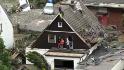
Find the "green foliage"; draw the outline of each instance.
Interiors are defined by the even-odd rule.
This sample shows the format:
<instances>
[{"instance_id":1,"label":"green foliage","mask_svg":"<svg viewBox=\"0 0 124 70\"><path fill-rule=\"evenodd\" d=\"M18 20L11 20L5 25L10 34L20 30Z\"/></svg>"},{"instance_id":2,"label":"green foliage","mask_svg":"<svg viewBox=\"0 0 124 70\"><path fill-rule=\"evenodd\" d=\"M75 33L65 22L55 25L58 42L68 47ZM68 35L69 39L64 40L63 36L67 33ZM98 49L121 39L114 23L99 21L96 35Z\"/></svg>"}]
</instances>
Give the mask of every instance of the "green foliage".
<instances>
[{"instance_id":1,"label":"green foliage","mask_svg":"<svg viewBox=\"0 0 124 70\"><path fill-rule=\"evenodd\" d=\"M0 64L0 70L10 70L6 65Z\"/></svg>"},{"instance_id":2,"label":"green foliage","mask_svg":"<svg viewBox=\"0 0 124 70\"><path fill-rule=\"evenodd\" d=\"M0 38L0 50L4 49L5 48L4 43L2 38Z\"/></svg>"},{"instance_id":3,"label":"green foliage","mask_svg":"<svg viewBox=\"0 0 124 70\"><path fill-rule=\"evenodd\" d=\"M47 68L48 65L44 57L38 53L36 52L29 52L26 57L27 57L27 58L30 62L35 63L33 64L39 68L39 69L43 70L47 70L48 66Z\"/></svg>"},{"instance_id":4,"label":"green foliage","mask_svg":"<svg viewBox=\"0 0 124 70\"><path fill-rule=\"evenodd\" d=\"M0 59L3 63L5 65L10 66L10 55L9 51L5 51L5 49L1 57L0 58Z\"/></svg>"},{"instance_id":5,"label":"green foliage","mask_svg":"<svg viewBox=\"0 0 124 70\"><path fill-rule=\"evenodd\" d=\"M2 38L0 38L0 70L7 70L11 70L11 66L10 57L10 50L9 52L6 48L5 50L5 46ZM2 68L3 69L1 69L1 68Z\"/></svg>"}]
</instances>

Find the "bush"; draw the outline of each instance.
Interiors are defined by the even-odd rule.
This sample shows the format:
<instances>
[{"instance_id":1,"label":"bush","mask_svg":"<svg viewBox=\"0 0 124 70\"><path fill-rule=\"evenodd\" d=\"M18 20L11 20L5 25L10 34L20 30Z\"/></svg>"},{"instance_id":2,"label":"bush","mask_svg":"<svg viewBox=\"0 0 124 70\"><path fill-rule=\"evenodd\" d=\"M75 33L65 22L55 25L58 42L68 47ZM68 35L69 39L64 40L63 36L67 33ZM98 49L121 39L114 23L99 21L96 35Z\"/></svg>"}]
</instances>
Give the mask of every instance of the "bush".
<instances>
[{"instance_id":1,"label":"bush","mask_svg":"<svg viewBox=\"0 0 124 70\"><path fill-rule=\"evenodd\" d=\"M39 68L39 69L46 70L49 68L47 63L44 57L38 53L36 52L29 52L26 57L27 57L28 61L33 62L31 63L35 63L33 64Z\"/></svg>"},{"instance_id":2,"label":"bush","mask_svg":"<svg viewBox=\"0 0 124 70\"><path fill-rule=\"evenodd\" d=\"M5 50L5 46L2 38L0 38L0 70L11 70L11 56L10 58L11 54L10 56L10 51L6 49Z\"/></svg>"}]
</instances>

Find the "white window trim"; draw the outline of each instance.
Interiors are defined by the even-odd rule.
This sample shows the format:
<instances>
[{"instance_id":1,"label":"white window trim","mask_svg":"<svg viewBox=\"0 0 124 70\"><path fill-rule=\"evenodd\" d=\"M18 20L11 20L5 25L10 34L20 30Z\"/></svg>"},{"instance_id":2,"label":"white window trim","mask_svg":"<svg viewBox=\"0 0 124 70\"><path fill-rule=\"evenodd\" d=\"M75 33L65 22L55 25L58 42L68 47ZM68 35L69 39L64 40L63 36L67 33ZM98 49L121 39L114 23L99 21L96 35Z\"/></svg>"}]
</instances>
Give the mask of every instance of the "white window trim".
<instances>
[{"instance_id":1,"label":"white window trim","mask_svg":"<svg viewBox=\"0 0 124 70\"><path fill-rule=\"evenodd\" d=\"M62 27L62 25L63 27L62 22L58 22L58 27Z\"/></svg>"},{"instance_id":2,"label":"white window trim","mask_svg":"<svg viewBox=\"0 0 124 70\"><path fill-rule=\"evenodd\" d=\"M56 35L54 35L54 42L51 42L49 36L53 34L48 34L48 43L56 43Z\"/></svg>"}]
</instances>

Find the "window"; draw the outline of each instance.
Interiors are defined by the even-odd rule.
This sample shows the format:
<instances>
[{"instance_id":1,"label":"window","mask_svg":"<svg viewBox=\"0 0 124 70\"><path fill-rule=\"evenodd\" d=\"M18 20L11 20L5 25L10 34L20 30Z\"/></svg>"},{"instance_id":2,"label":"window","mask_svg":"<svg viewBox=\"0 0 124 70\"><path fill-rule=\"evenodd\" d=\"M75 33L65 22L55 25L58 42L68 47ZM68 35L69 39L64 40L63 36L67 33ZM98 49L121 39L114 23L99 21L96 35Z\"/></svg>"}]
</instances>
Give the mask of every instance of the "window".
<instances>
[{"instance_id":1,"label":"window","mask_svg":"<svg viewBox=\"0 0 124 70\"><path fill-rule=\"evenodd\" d=\"M56 43L56 35L50 34L48 36L48 43Z\"/></svg>"},{"instance_id":2,"label":"window","mask_svg":"<svg viewBox=\"0 0 124 70\"><path fill-rule=\"evenodd\" d=\"M62 22L58 22L58 27L62 27Z\"/></svg>"}]
</instances>

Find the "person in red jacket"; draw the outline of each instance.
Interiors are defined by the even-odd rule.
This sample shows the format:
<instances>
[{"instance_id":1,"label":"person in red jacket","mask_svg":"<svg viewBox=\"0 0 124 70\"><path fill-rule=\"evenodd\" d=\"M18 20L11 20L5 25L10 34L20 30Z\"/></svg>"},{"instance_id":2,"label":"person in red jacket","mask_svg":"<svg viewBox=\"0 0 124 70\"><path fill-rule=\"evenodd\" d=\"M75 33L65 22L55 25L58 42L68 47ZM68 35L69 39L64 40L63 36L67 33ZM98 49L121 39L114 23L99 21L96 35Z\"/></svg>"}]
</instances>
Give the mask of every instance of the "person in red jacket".
<instances>
[{"instance_id":1,"label":"person in red jacket","mask_svg":"<svg viewBox=\"0 0 124 70\"><path fill-rule=\"evenodd\" d=\"M61 38L59 43L58 44L60 48L63 48L64 44L64 42L65 42L63 38Z\"/></svg>"}]
</instances>

